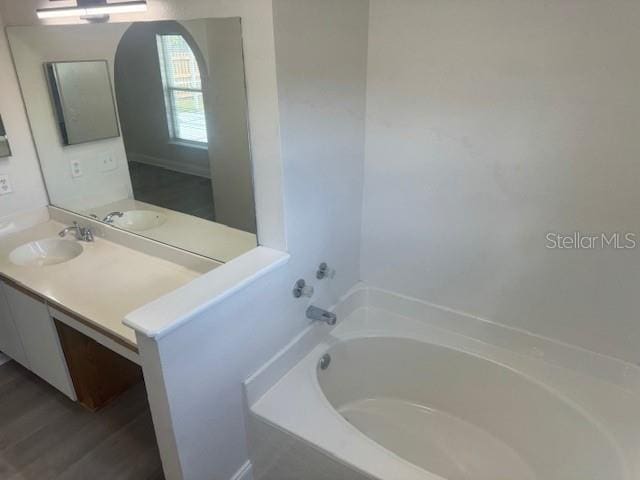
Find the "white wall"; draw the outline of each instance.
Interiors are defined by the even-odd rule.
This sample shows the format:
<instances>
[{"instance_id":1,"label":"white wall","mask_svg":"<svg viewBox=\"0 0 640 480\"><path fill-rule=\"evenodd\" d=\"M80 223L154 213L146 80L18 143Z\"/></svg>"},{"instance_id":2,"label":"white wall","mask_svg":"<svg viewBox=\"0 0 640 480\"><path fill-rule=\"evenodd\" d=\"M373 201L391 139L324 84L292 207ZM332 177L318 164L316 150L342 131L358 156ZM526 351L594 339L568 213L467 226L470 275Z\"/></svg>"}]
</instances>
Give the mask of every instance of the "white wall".
<instances>
[{"instance_id":1,"label":"white wall","mask_svg":"<svg viewBox=\"0 0 640 480\"><path fill-rule=\"evenodd\" d=\"M176 436L160 442L164 451L179 443L181 455L179 463L180 472L170 471L167 478L227 480L247 459L241 382L309 324L303 315L308 302L291 297L291 286L300 276L312 280L318 264L325 260L337 269L336 278L317 285L318 294L313 301L327 307L359 279L359 243L362 182L368 2L364 0L276 0L272 10L271 0L150 0L147 19L241 16L242 20L252 146L256 185L256 203L260 243L275 248L288 249L292 256L289 264L210 310L201 313L188 324L162 339L157 348L165 370L160 380L165 392L172 392L171 401L160 405L162 395L153 396L154 416L171 412ZM36 24L34 9L47 4L42 0L0 1L9 24ZM123 21L137 20L141 16L129 15L114 18ZM274 96L276 62L278 79L278 96ZM280 183L284 172L285 207ZM161 437L169 433L160 422ZM290 228L285 238L284 219Z\"/></svg>"},{"instance_id":2,"label":"white wall","mask_svg":"<svg viewBox=\"0 0 640 480\"><path fill-rule=\"evenodd\" d=\"M637 46L640 42L640 3L627 1L573 0L553 2L485 0L480 2L438 0L404 1L371 0L368 73L367 128L362 267L365 282L634 362L639 362L640 260L636 251L552 251L545 249L546 232L605 231L640 232L640 188L640 145L638 138L640 63Z\"/></svg>"},{"instance_id":3,"label":"white wall","mask_svg":"<svg viewBox=\"0 0 640 480\"><path fill-rule=\"evenodd\" d=\"M362 181L368 4L366 0L275 0L273 11L282 150L284 166L287 239L291 260L287 265L257 281L221 303L194 316L188 323L156 341L143 338L140 343L143 357L163 366L162 376L153 381L155 410L164 413L161 427L170 465L180 465L173 478L227 480L248 460L241 382L257 369L310 323L303 314L310 301L294 299L290 292L295 281L302 276L316 285L317 294L312 302L327 308L359 279L359 246ZM334 280L315 281L315 271L322 260L338 269ZM263 12L265 21L270 21L271 12Z\"/></svg>"},{"instance_id":4,"label":"white wall","mask_svg":"<svg viewBox=\"0 0 640 480\"><path fill-rule=\"evenodd\" d=\"M7 39L4 34L0 34L0 111L8 136L13 156L0 159L0 174L9 174L14 193L0 197L0 218L10 215L46 206L48 201L39 168L38 160L29 129L28 122L20 96L20 92L8 47ZM3 28L3 20L0 15L0 28Z\"/></svg>"}]
</instances>

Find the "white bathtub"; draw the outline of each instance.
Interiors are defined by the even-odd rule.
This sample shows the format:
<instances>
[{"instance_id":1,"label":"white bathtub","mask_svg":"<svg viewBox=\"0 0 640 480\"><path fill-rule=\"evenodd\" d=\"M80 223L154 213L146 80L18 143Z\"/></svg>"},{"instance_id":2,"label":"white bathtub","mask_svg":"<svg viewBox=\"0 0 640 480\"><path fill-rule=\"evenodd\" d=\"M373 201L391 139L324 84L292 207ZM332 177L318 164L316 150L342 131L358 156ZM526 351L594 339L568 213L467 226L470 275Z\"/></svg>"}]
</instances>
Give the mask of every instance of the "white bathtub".
<instances>
[{"instance_id":1,"label":"white bathtub","mask_svg":"<svg viewBox=\"0 0 640 480\"><path fill-rule=\"evenodd\" d=\"M355 472L383 480L638 480L640 448L639 397L635 391L594 378L433 326L425 319L404 317L366 305L355 310L272 388L252 405L252 412L263 421L322 452L332 461L336 460ZM299 479L331 478L305 471ZM330 362L326 369L319 368L322 357Z\"/></svg>"}]
</instances>

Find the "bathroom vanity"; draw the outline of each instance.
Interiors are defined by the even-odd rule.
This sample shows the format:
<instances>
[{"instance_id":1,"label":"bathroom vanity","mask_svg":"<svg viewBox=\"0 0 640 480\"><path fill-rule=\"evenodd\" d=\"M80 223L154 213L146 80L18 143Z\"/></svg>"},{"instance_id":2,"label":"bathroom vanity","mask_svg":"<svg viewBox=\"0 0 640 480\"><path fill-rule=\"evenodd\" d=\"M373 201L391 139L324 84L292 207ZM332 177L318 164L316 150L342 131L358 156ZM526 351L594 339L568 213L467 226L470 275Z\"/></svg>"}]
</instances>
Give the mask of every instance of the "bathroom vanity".
<instances>
[{"instance_id":1,"label":"bathroom vanity","mask_svg":"<svg viewBox=\"0 0 640 480\"><path fill-rule=\"evenodd\" d=\"M0 238L0 349L15 360L72 399L92 410L99 408L142 378L134 330L121 323L126 314L187 283L200 275L199 271L122 245L98 236L91 241L80 241L72 234L58 235L68 226L58 221L50 220ZM200 269L214 268L219 264L202 259Z\"/></svg>"},{"instance_id":2,"label":"bathroom vanity","mask_svg":"<svg viewBox=\"0 0 640 480\"><path fill-rule=\"evenodd\" d=\"M188 283L196 277L257 247L257 239L241 23L239 17L70 25L13 26L6 29L50 203L46 219L10 235L0 222L0 349L72 399L95 411L142 377L135 331L122 323L127 314ZM74 238L73 222L89 229ZM66 228L70 235L59 235Z\"/></svg>"},{"instance_id":3,"label":"bathroom vanity","mask_svg":"<svg viewBox=\"0 0 640 480\"><path fill-rule=\"evenodd\" d=\"M182 346L175 360L165 361L163 342L176 340L197 315L287 262L282 185L277 89L272 23L263 21L272 9L269 4L213 3L172 12L178 19L150 17L116 17L105 23L15 22L6 32L48 199L47 213L37 221L14 230L0 217L0 349L69 397L95 411L141 378L141 369L166 478L228 478L212 471L221 465L207 446L198 465L182 464L183 439L191 441L192 435L178 432L192 427L178 414L186 404L164 405L175 394L190 400L205 399L206 395L182 395L186 388L170 386L177 362L198 351L209 356L223 349L196 348L199 342ZM94 241L77 241L71 233L63 238L58 233L76 223L92 229ZM195 405L191 418L210 431ZM180 367L180 376L202 379L203 375ZM255 85L249 97L245 85L245 58L249 82ZM260 197L261 223L256 220L255 194ZM202 334L200 340L223 339L225 334ZM192 362L193 367L208 365L209 360ZM254 193L254 156L258 188ZM196 381L192 386L197 389L207 382ZM236 470L236 458L227 463ZM243 39L243 28L252 32Z\"/></svg>"}]
</instances>

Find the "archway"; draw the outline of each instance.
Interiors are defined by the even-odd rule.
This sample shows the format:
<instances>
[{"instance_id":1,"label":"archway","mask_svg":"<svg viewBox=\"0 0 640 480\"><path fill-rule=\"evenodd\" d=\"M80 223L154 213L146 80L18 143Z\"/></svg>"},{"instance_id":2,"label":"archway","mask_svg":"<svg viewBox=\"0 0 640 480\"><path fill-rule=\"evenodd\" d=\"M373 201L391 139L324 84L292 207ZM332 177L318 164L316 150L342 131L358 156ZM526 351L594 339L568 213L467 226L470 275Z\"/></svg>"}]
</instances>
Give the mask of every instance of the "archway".
<instances>
[{"instance_id":1,"label":"archway","mask_svg":"<svg viewBox=\"0 0 640 480\"><path fill-rule=\"evenodd\" d=\"M210 220L216 220L209 161L208 124L206 109L209 77L207 63L198 43L187 29L176 21L140 22L132 24L123 35L116 51L114 69L114 85L124 143L127 154L135 199ZM173 79L180 68L190 68L198 74L197 90L195 84L187 85L190 89L178 91L168 82L167 73L171 68L169 76ZM165 43L176 47L171 55L183 54L184 66L179 60L173 61L162 56L162 47ZM189 52L198 65L194 67L189 59ZM172 65L162 64L168 60Z\"/></svg>"}]
</instances>

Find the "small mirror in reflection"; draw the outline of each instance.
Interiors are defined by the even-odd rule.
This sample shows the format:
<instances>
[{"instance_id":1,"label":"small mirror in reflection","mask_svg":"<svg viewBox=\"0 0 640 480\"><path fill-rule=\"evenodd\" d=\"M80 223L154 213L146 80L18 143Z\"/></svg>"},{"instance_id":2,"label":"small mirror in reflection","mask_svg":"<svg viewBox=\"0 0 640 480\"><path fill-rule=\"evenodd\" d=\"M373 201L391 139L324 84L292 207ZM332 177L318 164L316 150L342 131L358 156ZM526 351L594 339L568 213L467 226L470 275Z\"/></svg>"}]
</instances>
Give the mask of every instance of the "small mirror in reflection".
<instances>
[{"instance_id":1,"label":"small mirror in reflection","mask_svg":"<svg viewBox=\"0 0 640 480\"><path fill-rule=\"evenodd\" d=\"M107 62L102 59L97 61L83 61L49 62L44 65L49 84L52 101L63 145L74 145L119 136L119 132L109 72Z\"/></svg>"}]
</instances>

